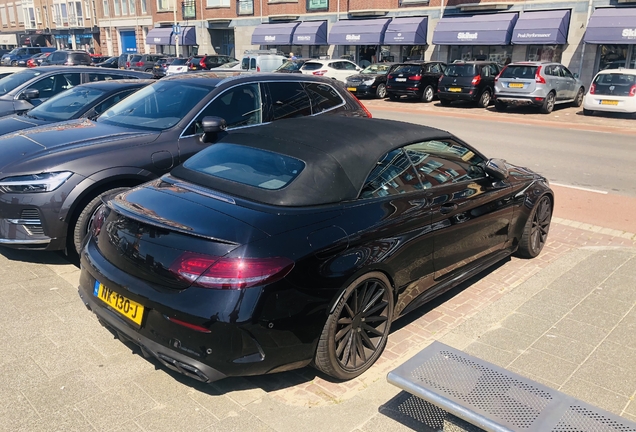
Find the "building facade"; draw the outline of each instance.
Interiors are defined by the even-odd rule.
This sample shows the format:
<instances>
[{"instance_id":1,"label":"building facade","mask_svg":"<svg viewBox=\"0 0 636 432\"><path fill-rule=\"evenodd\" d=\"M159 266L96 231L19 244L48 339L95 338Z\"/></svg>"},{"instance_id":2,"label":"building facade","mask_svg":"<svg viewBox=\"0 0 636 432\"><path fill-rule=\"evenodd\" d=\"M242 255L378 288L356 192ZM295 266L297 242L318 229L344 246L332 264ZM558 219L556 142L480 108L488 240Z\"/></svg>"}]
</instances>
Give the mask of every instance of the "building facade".
<instances>
[{"instance_id":1,"label":"building facade","mask_svg":"<svg viewBox=\"0 0 636 432\"><path fill-rule=\"evenodd\" d=\"M300 57L347 58L363 65L376 61L401 61L409 59L432 59L450 62L457 60L486 59L503 63L524 60L558 60L588 83L596 71L607 67L636 66L636 0L518 0L496 1L462 0L76 0L0 0L0 49L32 44L89 49L107 55L118 55L124 53L161 53L186 56L215 53L241 57L245 50L273 49Z\"/></svg>"}]
</instances>

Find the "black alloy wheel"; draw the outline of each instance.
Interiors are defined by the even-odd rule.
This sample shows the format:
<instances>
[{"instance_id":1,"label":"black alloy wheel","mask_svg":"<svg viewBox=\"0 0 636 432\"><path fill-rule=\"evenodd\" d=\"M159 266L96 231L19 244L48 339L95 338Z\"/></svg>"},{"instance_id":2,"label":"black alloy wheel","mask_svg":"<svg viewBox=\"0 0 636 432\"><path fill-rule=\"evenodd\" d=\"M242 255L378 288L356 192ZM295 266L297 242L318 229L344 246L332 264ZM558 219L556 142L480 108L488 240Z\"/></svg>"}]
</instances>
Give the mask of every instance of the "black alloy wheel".
<instances>
[{"instance_id":1,"label":"black alloy wheel","mask_svg":"<svg viewBox=\"0 0 636 432\"><path fill-rule=\"evenodd\" d=\"M525 258L533 258L539 255L546 243L550 226L552 214L552 202L549 196L545 195L539 199L524 228L518 251L518 255Z\"/></svg>"},{"instance_id":2,"label":"black alloy wheel","mask_svg":"<svg viewBox=\"0 0 636 432\"><path fill-rule=\"evenodd\" d=\"M336 307L329 317L321 335L318 345L314 364L318 369L335 378L345 380L355 378L371 367L380 356L387 342L393 311L393 296L389 281L382 273L372 272L359 278L349 285L340 299Z\"/></svg>"}]
</instances>

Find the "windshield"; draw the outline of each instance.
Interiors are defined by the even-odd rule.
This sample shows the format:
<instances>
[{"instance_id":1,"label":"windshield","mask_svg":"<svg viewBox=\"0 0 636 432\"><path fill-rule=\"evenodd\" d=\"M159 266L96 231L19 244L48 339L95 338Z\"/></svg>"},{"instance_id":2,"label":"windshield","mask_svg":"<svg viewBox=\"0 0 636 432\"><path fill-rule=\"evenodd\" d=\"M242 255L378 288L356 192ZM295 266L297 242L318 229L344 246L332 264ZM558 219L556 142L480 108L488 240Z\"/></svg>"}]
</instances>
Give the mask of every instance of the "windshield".
<instances>
[{"instance_id":1,"label":"windshield","mask_svg":"<svg viewBox=\"0 0 636 432\"><path fill-rule=\"evenodd\" d=\"M419 74L421 70L421 66L417 65L410 65L406 64L408 65L398 65L392 73L401 74L411 74L415 75Z\"/></svg>"},{"instance_id":2,"label":"windshield","mask_svg":"<svg viewBox=\"0 0 636 432\"><path fill-rule=\"evenodd\" d=\"M189 111L212 91L214 87L203 85L196 80L180 81L166 81L162 80L139 91L112 107L99 117L98 121L113 125L151 130L162 130L170 128L177 124Z\"/></svg>"},{"instance_id":3,"label":"windshield","mask_svg":"<svg viewBox=\"0 0 636 432\"><path fill-rule=\"evenodd\" d=\"M526 66L516 65L506 67L501 74L501 78L509 78L530 79L534 80L536 72L537 66Z\"/></svg>"},{"instance_id":4,"label":"windshield","mask_svg":"<svg viewBox=\"0 0 636 432\"><path fill-rule=\"evenodd\" d=\"M387 74L391 66L392 65L384 64L373 64L365 68L362 72L361 70L361 74L383 74L381 75Z\"/></svg>"},{"instance_id":5,"label":"windshield","mask_svg":"<svg viewBox=\"0 0 636 432\"><path fill-rule=\"evenodd\" d=\"M177 66L180 65L184 65L189 61L186 59L182 58L179 58L175 59L169 64Z\"/></svg>"},{"instance_id":6,"label":"windshield","mask_svg":"<svg viewBox=\"0 0 636 432\"><path fill-rule=\"evenodd\" d=\"M19 48L15 48L8 53L14 55L18 53Z\"/></svg>"},{"instance_id":7,"label":"windshield","mask_svg":"<svg viewBox=\"0 0 636 432\"><path fill-rule=\"evenodd\" d=\"M194 156L184 163L184 168L207 175L251 186L269 190L275 190L283 188L293 181L305 167L304 162L285 155L241 145L220 143L209 147Z\"/></svg>"},{"instance_id":8,"label":"windshield","mask_svg":"<svg viewBox=\"0 0 636 432\"><path fill-rule=\"evenodd\" d=\"M293 61L289 60L282 64L277 70L296 71L300 70L300 69L304 63L305 62L301 62Z\"/></svg>"},{"instance_id":9,"label":"windshield","mask_svg":"<svg viewBox=\"0 0 636 432\"><path fill-rule=\"evenodd\" d=\"M0 96L6 94L19 86L36 77L42 74L42 72L34 70L25 70L23 71L14 73L1 79L0 80Z\"/></svg>"},{"instance_id":10,"label":"windshield","mask_svg":"<svg viewBox=\"0 0 636 432\"><path fill-rule=\"evenodd\" d=\"M457 77L472 77L476 75L475 66L471 64L452 64L447 67L445 74L446 76Z\"/></svg>"},{"instance_id":11,"label":"windshield","mask_svg":"<svg viewBox=\"0 0 636 432\"><path fill-rule=\"evenodd\" d=\"M104 95L105 91L93 88L79 87L74 87L47 100L37 107L32 109L25 114L26 116L49 121L61 121L73 119L76 114L90 106L94 102Z\"/></svg>"}]
</instances>

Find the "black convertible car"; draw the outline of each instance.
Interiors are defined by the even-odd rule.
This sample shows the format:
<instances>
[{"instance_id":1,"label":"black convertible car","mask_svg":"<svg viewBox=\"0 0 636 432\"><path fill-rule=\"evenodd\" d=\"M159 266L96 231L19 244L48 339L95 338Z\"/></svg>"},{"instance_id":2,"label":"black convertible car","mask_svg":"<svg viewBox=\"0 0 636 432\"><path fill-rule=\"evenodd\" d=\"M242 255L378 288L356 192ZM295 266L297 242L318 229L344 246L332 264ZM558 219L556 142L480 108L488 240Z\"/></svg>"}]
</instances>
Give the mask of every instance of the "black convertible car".
<instances>
[{"instance_id":1,"label":"black convertible car","mask_svg":"<svg viewBox=\"0 0 636 432\"><path fill-rule=\"evenodd\" d=\"M534 172L486 157L449 133L436 129L385 120L323 116L286 120L253 128L233 131L163 177L113 197L97 213L81 254L80 297L103 324L124 340L138 344L145 355L154 356L166 366L207 383L228 376L261 374L298 368L312 363L325 373L339 379L350 379L362 373L374 363L384 348L392 321L513 253L529 258L538 255L547 241L554 196L546 179ZM213 132L214 122L204 126Z\"/></svg>"},{"instance_id":2,"label":"black convertible car","mask_svg":"<svg viewBox=\"0 0 636 432\"><path fill-rule=\"evenodd\" d=\"M0 117L0 135L40 126L74 119L87 118L94 118L139 89L154 82L154 80L139 80L120 80L98 81L73 87L49 99L31 110L17 114Z\"/></svg>"}]
</instances>

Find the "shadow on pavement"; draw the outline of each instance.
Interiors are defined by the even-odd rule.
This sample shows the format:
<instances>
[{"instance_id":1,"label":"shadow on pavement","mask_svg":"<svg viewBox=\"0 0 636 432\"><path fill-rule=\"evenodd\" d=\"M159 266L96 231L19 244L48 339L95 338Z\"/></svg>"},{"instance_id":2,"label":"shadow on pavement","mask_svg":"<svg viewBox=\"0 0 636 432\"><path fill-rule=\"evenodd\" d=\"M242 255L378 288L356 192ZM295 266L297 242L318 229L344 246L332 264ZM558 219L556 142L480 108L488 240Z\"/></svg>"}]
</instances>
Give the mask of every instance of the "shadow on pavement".
<instances>
[{"instance_id":1,"label":"shadow on pavement","mask_svg":"<svg viewBox=\"0 0 636 432\"><path fill-rule=\"evenodd\" d=\"M79 267L79 260L76 264L73 259L65 255L64 252L56 252L33 250L18 250L4 247L0 247L0 255L11 261L17 261L50 265L64 265L73 264Z\"/></svg>"},{"instance_id":2,"label":"shadow on pavement","mask_svg":"<svg viewBox=\"0 0 636 432\"><path fill-rule=\"evenodd\" d=\"M591 117L607 118L630 119L636 119L636 113L632 114L628 113L618 113L598 111L594 111L594 114L591 116L585 116L582 110L576 112L576 115L580 116Z\"/></svg>"}]
</instances>

